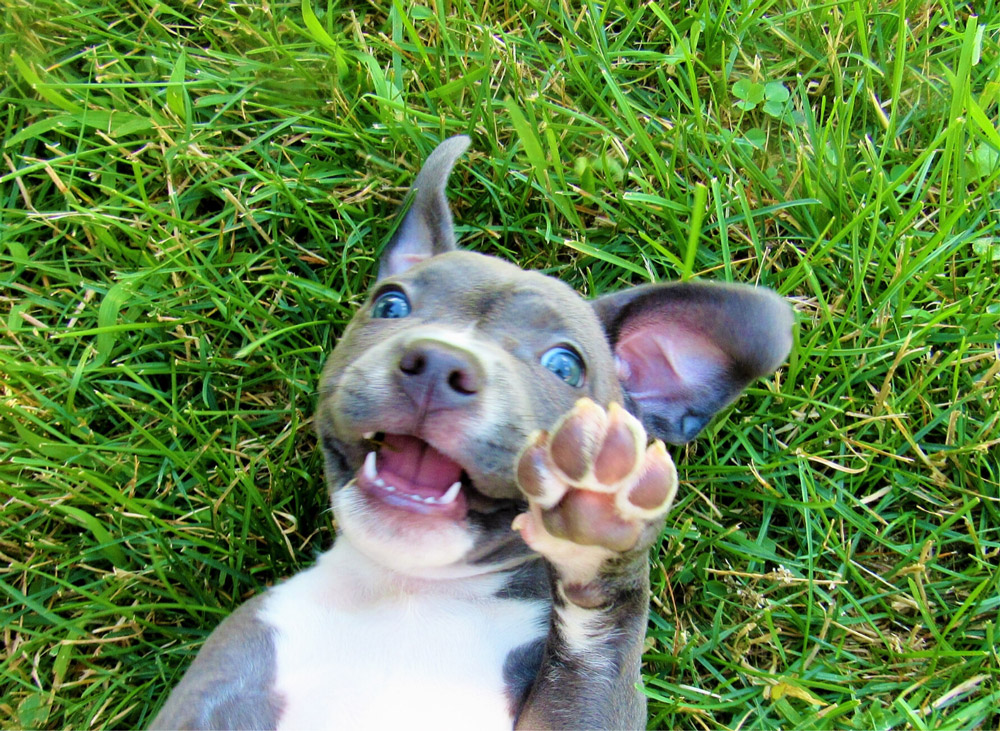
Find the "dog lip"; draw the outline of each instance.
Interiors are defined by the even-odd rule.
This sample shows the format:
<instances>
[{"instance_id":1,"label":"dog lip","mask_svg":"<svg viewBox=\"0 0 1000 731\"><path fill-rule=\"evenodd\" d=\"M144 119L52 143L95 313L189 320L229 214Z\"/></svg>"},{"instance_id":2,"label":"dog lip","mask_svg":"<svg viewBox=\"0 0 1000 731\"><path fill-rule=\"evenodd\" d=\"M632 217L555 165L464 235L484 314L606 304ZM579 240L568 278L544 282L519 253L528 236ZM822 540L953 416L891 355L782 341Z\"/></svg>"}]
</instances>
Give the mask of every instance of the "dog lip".
<instances>
[{"instance_id":1,"label":"dog lip","mask_svg":"<svg viewBox=\"0 0 1000 731\"><path fill-rule=\"evenodd\" d=\"M441 448L435 440L426 438L420 431L400 430L389 431L373 429L375 425L371 424L358 431L357 451L362 455L362 463L356 468L359 484L365 461L373 451L378 454L385 444L385 440L393 436L408 437L419 439L451 460L461 468L460 482L461 487L455 502L462 501L465 505L465 513L489 514L521 501L520 493L508 495L496 495L480 490L477 479L478 471L475 461L470 461L467 466L464 460L456 458L449 450ZM371 493L372 498L378 498L379 503L385 503L385 492L399 492L384 489L392 484L387 482L381 488L381 493L373 492L380 486L370 479L361 485L366 493ZM408 504L393 500L392 505L413 510L416 500Z\"/></svg>"},{"instance_id":2,"label":"dog lip","mask_svg":"<svg viewBox=\"0 0 1000 731\"><path fill-rule=\"evenodd\" d=\"M454 456L451 451L438 445L435 440L427 438L420 430L414 431L377 431L369 430L362 435L361 440L358 444L358 449L368 458L373 450L377 455L381 453L388 442L395 438L408 438L420 441L443 457L457 465L461 472L461 480L464 488L475 487L470 475L475 471L465 464L462 458Z\"/></svg>"},{"instance_id":3,"label":"dog lip","mask_svg":"<svg viewBox=\"0 0 1000 731\"><path fill-rule=\"evenodd\" d=\"M382 439L384 450L368 452L356 476L357 485L371 498L391 507L425 515L433 515L457 520L465 517L468 508L464 488L469 480L461 465L437 450L429 443L415 436L398 434L385 434ZM449 475L459 478L448 482Z\"/></svg>"},{"instance_id":4,"label":"dog lip","mask_svg":"<svg viewBox=\"0 0 1000 731\"><path fill-rule=\"evenodd\" d=\"M381 485L374 481L370 481L362 474L358 475L357 484L367 496L387 506L418 514L441 517L456 520L462 520L467 514L468 510L466 498L460 488L450 502L444 503L432 498L429 503L427 498L408 492L382 481Z\"/></svg>"},{"instance_id":5,"label":"dog lip","mask_svg":"<svg viewBox=\"0 0 1000 731\"><path fill-rule=\"evenodd\" d=\"M418 492L400 491L401 495L417 502L422 502L426 504L435 504L446 505L452 503L457 497L462 487L462 480L456 480L441 496L426 495L422 497ZM377 454L373 451L368 453L363 465L361 474L366 481L390 493L397 492L397 486L387 483L379 474L377 470Z\"/></svg>"}]
</instances>

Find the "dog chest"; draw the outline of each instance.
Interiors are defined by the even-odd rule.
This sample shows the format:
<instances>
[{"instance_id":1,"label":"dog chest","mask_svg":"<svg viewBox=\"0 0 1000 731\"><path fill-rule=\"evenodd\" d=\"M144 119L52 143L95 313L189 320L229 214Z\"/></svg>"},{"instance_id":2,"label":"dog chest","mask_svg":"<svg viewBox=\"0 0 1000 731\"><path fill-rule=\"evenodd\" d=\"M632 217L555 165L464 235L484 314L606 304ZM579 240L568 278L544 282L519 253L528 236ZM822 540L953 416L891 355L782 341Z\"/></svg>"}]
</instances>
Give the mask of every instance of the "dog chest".
<instances>
[{"instance_id":1,"label":"dog chest","mask_svg":"<svg viewBox=\"0 0 1000 731\"><path fill-rule=\"evenodd\" d=\"M545 602L494 598L500 577L487 575L443 582L392 581L392 577L357 560L342 540L314 567L270 591L261 610L259 618L274 629L275 670L274 687L283 704L279 726L283 728L421 728L510 728L514 715L504 665L512 651L545 634L549 607Z\"/></svg>"}]
</instances>

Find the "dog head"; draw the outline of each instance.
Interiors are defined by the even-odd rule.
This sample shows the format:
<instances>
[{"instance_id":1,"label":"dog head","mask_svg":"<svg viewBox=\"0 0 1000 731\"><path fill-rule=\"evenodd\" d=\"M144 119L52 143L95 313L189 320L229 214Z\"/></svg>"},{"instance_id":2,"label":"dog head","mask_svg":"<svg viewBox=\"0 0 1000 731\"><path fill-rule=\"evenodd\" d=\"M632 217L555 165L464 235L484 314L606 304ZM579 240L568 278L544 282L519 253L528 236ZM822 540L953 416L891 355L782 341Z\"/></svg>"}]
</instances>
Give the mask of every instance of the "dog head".
<instances>
[{"instance_id":1,"label":"dog head","mask_svg":"<svg viewBox=\"0 0 1000 731\"><path fill-rule=\"evenodd\" d=\"M352 320L327 362L322 379L317 422L338 529L366 554L393 569L416 575L453 576L486 572L524 560L529 551L509 525L524 506L514 475L518 453L533 430L548 428L585 395L600 404L622 403L640 418L650 434L675 444L690 440L753 380L776 369L791 346L791 311L785 302L769 290L698 283L645 285L587 302L561 281L482 254L457 250L445 188L452 166L470 142L463 136L446 140L431 154L413 185L411 205L381 259L379 275L367 301Z\"/></svg>"}]
</instances>

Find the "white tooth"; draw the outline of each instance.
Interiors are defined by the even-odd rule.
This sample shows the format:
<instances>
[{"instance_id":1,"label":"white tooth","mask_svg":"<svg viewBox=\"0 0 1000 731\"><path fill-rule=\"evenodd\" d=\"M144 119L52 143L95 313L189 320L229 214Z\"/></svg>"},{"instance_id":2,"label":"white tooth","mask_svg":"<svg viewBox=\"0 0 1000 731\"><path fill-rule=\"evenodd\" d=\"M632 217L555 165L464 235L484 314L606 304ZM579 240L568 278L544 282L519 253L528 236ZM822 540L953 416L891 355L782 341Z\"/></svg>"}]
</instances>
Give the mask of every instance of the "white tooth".
<instances>
[{"instance_id":1,"label":"white tooth","mask_svg":"<svg viewBox=\"0 0 1000 731\"><path fill-rule=\"evenodd\" d=\"M379 487L386 487L386 483L385 482L382 478L378 477L377 477L375 478L374 479L374 484Z\"/></svg>"},{"instance_id":2,"label":"white tooth","mask_svg":"<svg viewBox=\"0 0 1000 731\"><path fill-rule=\"evenodd\" d=\"M416 502L422 502L422 498L421 497L417 495L407 494L407 497L412 500Z\"/></svg>"},{"instance_id":3,"label":"white tooth","mask_svg":"<svg viewBox=\"0 0 1000 731\"><path fill-rule=\"evenodd\" d=\"M373 438L375 434L375 432L371 431L373 432L367 432L362 435L364 439L369 440Z\"/></svg>"},{"instance_id":4,"label":"white tooth","mask_svg":"<svg viewBox=\"0 0 1000 731\"><path fill-rule=\"evenodd\" d=\"M426 503L437 503L437 499L432 496L428 496L422 500Z\"/></svg>"},{"instance_id":5,"label":"white tooth","mask_svg":"<svg viewBox=\"0 0 1000 731\"><path fill-rule=\"evenodd\" d=\"M449 504L455 500L459 493L461 488L461 481L457 481L452 484L446 493L436 501L440 504Z\"/></svg>"},{"instance_id":6,"label":"white tooth","mask_svg":"<svg viewBox=\"0 0 1000 731\"><path fill-rule=\"evenodd\" d=\"M382 485L378 485L381 487L384 487L385 490L389 492L395 492L396 488L393 486L384 484L384 480Z\"/></svg>"},{"instance_id":7,"label":"white tooth","mask_svg":"<svg viewBox=\"0 0 1000 731\"><path fill-rule=\"evenodd\" d=\"M374 451L368 453L365 459L363 467L363 474L369 481L373 481L377 478L376 459L376 455Z\"/></svg>"}]
</instances>

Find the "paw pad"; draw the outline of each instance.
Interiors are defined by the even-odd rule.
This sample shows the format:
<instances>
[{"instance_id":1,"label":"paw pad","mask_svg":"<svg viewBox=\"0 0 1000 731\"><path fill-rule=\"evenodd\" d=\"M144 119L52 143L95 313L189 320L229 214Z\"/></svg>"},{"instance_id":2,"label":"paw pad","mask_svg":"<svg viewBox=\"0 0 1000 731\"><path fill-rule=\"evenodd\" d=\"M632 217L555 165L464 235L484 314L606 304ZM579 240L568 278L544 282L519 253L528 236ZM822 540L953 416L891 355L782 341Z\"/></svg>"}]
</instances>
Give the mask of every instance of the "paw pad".
<instances>
[{"instance_id":1,"label":"paw pad","mask_svg":"<svg viewBox=\"0 0 1000 731\"><path fill-rule=\"evenodd\" d=\"M611 404L607 411L589 399L582 399L556 424L551 433L537 432L531 436L519 459L517 472L519 484L529 501L531 512L519 518L516 527L525 528L527 520L533 523L523 534L531 546L551 559L556 551L545 540L551 539L583 546L599 546L616 553L632 550L647 527L666 513L674 499L677 483L676 469L662 442L656 441L647 448L645 432L639 421L617 404Z\"/></svg>"}]
</instances>

